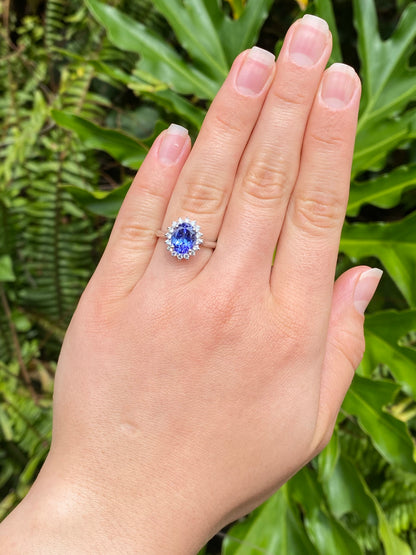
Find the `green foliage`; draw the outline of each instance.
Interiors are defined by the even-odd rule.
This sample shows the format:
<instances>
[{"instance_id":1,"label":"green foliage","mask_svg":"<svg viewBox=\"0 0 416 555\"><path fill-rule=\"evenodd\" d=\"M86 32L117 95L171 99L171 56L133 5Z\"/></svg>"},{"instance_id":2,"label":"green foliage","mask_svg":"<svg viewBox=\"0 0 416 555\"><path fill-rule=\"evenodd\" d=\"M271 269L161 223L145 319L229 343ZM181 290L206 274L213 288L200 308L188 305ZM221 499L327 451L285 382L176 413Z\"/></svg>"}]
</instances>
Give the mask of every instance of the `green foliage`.
<instances>
[{"instance_id":1,"label":"green foliage","mask_svg":"<svg viewBox=\"0 0 416 555\"><path fill-rule=\"evenodd\" d=\"M108 237L109 230L131 181L156 135L171 121L184 124L194 137L236 54L264 39L262 27L267 17L280 19L285 5L293 17L297 9L293 0L275 4L270 0L225 1L195 0L139 0L114 2L46 0L42 17L30 12L19 19L13 10L0 33L0 116L1 120L0 179L0 494L0 518L25 495L47 453L51 431L51 397L54 369L64 330ZM401 2L393 11L399 18L380 16L376 0L353 1L353 12L357 50L349 35L352 24L344 15L345 1L314 0L307 9L328 19L335 42L331 61L358 62L363 89L347 222L342 233L339 272L357 263L379 264L387 272L366 322L366 353L341 410L334 437L324 451L257 510L221 534L223 555L287 554L409 555L416 550L416 480L414 448L416 417L416 293L415 146L416 120L416 75L415 71L416 1ZM203 552L207 555L216 553L210 542ZM276 51L283 35L275 35Z\"/></svg>"}]
</instances>

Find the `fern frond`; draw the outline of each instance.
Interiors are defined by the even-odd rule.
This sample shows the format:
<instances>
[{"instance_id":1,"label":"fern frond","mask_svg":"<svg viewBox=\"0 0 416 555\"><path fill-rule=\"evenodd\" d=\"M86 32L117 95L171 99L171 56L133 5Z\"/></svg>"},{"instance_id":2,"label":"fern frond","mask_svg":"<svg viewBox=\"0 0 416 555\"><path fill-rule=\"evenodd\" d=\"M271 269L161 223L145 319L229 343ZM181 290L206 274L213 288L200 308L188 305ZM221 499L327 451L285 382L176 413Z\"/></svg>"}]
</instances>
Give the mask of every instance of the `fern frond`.
<instances>
[{"instance_id":1,"label":"fern frond","mask_svg":"<svg viewBox=\"0 0 416 555\"><path fill-rule=\"evenodd\" d=\"M68 2L65 0L47 0L45 10L44 29L45 27L45 44L51 55L54 55L54 47L61 45L64 39L65 23L65 18L67 11L67 6Z\"/></svg>"}]
</instances>

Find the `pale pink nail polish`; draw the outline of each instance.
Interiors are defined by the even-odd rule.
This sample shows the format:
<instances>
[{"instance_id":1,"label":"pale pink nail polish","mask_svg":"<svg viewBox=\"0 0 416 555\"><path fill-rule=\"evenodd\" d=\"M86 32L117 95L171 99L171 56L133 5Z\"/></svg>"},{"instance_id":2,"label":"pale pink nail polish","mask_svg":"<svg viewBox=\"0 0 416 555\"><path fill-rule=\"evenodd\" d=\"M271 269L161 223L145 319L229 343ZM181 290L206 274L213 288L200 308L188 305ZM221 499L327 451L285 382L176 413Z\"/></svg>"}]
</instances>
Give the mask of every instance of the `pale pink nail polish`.
<instances>
[{"instance_id":1,"label":"pale pink nail polish","mask_svg":"<svg viewBox=\"0 0 416 555\"><path fill-rule=\"evenodd\" d=\"M339 109L343 108L349 104L358 85L358 81L354 69L347 65L339 63L334 63L325 73L322 80L321 97L326 104L331 108Z\"/></svg>"},{"instance_id":2,"label":"pale pink nail polish","mask_svg":"<svg viewBox=\"0 0 416 555\"><path fill-rule=\"evenodd\" d=\"M382 270L377 268L373 268L362 273L357 282L354 293L354 306L359 313L363 315L376 290L381 278L383 274Z\"/></svg>"},{"instance_id":3,"label":"pale pink nail polish","mask_svg":"<svg viewBox=\"0 0 416 555\"><path fill-rule=\"evenodd\" d=\"M261 93L269 78L275 62L275 56L270 52L258 47L253 47L248 53L240 69L236 79L236 86L238 91L242 94L251 96L255 96Z\"/></svg>"},{"instance_id":4,"label":"pale pink nail polish","mask_svg":"<svg viewBox=\"0 0 416 555\"><path fill-rule=\"evenodd\" d=\"M176 124L171 124L165 134L159 147L158 155L160 162L164 165L168 166L172 165L177 161L180 154L181 153L188 135L188 129Z\"/></svg>"},{"instance_id":5,"label":"pale pink nail polish","mask_svg":"<svg viewBox=\"0 0 416 555\"><path fill-rule=\"evenodd\" d=\"M300 21L295 30L289 46L289 55L292 61L296 64L303 67L309 67L315 65L321 57L325 49L329 35L329 27L325 20L307 13Z\"/></svg>"}]
</instances>

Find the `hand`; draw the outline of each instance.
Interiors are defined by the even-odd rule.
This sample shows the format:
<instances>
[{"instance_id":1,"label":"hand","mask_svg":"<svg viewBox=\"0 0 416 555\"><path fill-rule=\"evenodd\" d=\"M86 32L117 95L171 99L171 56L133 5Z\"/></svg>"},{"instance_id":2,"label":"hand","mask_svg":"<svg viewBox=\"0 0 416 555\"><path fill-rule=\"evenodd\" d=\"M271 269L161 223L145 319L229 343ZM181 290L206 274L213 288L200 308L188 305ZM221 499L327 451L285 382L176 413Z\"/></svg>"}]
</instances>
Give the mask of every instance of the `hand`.
<instances>
[{"instance_id":1,"label":"hand","mask_svg":"<svg viewBox=\"0 0 416 555\"><path fill-rule=\"evenodd\" d=\"M139 171L122 206L105 253L79 304L64 341L56 376L52 449L37 481L20 507L6 520L0 538L13 538L25 553L105 553L177 554L194 553L222 526L256 507L324 447L331 435L338 411L363 352L363 313L380 279L381 271L360 267L350 270L333 283L341 230L346 208L361 83L352 68L337 63L324 72L331 50L331 36L324 21L307 15L290 28L276 65L273 55L257 48L240 53L211 107L193 149L185 129L173 125L158 137ZM215 250L202 247L195 257L182 261L170 255L155 232L166 228L180 216L197 220L206 240L218 240ZM30 522L30 537L17 532L21 521ZM273 269L271 262L277 244Z\"/></svg>"}]
</instances>

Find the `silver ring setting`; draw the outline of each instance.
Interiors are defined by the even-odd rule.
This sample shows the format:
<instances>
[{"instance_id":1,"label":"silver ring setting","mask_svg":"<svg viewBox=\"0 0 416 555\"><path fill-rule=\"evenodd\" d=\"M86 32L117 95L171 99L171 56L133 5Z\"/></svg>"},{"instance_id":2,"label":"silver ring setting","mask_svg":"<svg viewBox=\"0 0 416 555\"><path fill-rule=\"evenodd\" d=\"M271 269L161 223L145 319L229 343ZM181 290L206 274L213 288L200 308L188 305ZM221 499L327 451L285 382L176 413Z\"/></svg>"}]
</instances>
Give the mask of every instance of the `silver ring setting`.
<instances>
[{"instance_id":1,"label":"silver ring setting","mask_svg":"<svg viewBox=\"0 0 416 555\"><path fill-rule=\"evenodd\" d=\"M200 227L196 222L191 220L188 218L180 218L168 227L168 231L164 234L166 238L167 249L171 254L179 260L188 259L192 256L194 256L203 244L203 235L200 231Z\"/></svg>"}]
</instances>

